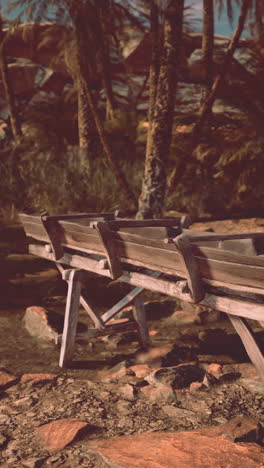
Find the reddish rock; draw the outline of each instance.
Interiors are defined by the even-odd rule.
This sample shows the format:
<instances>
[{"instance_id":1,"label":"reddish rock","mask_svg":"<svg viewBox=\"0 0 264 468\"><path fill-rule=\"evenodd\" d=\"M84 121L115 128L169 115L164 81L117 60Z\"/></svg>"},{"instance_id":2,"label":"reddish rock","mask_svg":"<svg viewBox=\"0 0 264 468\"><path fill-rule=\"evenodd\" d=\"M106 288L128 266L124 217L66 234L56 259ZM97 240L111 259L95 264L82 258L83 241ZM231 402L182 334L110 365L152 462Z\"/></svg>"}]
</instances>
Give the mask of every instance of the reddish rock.
<instances>
[{"instance_id":1,"label":"reddish rock","mask_svg":"<svg viewBox=\"0 0 264 468\"><path fill-rule=\"evenodd\" d=\"M14 382L15 384L18 379L18 378L10 373L4 369L0 369L0 388L3 388L13 384Z\"/></svg>"},{"instance_id":2,"label":"reddish rock","mask_svg":"<svg viewBox=\"0 0 264 468\"><path fill-rule=\"evenodd\" d=\"M62 419L46 424L38 428L37 432L41 439L42 444L44 448L51 451L60 450L62 449L72 442L80 430L88 426L87 422L76 420L78 419Z\"/></svg>"},{"instance_id":3,"label":"reddish rock","mask_svg":"<svg viewBox=\"0 0 264 468\"><path fill-rule=\"evenodd\" d=\"M254 418L246 416L239 416L235 418L222 425L210 428L210 434L215 436L222 435L227 436L225 437L234 442L258 442L261 437L261 427L259 423ZM208 428L199 430L202 433L208 433Z\"/></svg>"},{"instance_id":4,"label":"reddish rock","mask_svg":"<svg viewBox=\"0 0 264 468\"><path fill-rule=\"evenodd\" d=\"M215 363L211 363L213 364L209 364L207 368L207 372L218 378L219 377L223 374L223 368L221 364Z\"/></svg>"},{"instance_id":5,"label":"reddish rock","mask_svg":"<svg viewBox=\"0 0 264 468\"><path fill-rule=\"evenodd\" d=\"M207 388L204 384L203 382L192 382L189 389L190 393L196 393L194 392L205 390Z\"/></svg>"},{"instance_id":6,"label":"reddish rock","mask_svg":"<svg viewBox=\"0 0 264 468\"><path fill-rule=\"evenodd\" d=\"M171 386L169 385L162 385L158 387L156 387L152 385L147 385L149 386L143 387L140 389L141 391L147 399L153 402L160 402L171 403L175 401L176 399L176 395Z\"/></svg>"},{"instance_id":7,"label":"reddish rock","mask_svg":"<svg viewBox=\"0 0 264 468\"><path fill-rule=\"evenodd\" d=\"M252 468L259 468L264 467L264 449L253 443L239 443L235 444L222 436L210 436L210 428L207 435L199 431L187 432L161 433L148 433L112 439L103 439L91 442L90 447L104 456L107 462L118 465L121 468L170 468L174 467L185 468L203 468L207 467L222 468L239 468L243 467Z\"/></svg>"},{"instance_id":8,"label":"reddish rock","mask_svg":"<svg viewBox=\"0 0 264 468\"><path fill-rule=\"evenodd\" d=\"M34 383L49 381L52 381L56 379L58 375L54 374L49 374L41 373L39 374L24 374L21 378L21 382L24 383L29 382L33 384Z\"/></svg>"},{"instance_id":9,"label":"reddish rock","mask_svg":"<svg viewBox=\"0 0 264 468\"><path fill-rule=\"evenodd\" d=\"M136 376L136 377L140 378L144 377L152 372L152 370L148 365L144 364L138 364L140 365L131 366L130 368L134 373Z\"/></svg>"}]
</instances>

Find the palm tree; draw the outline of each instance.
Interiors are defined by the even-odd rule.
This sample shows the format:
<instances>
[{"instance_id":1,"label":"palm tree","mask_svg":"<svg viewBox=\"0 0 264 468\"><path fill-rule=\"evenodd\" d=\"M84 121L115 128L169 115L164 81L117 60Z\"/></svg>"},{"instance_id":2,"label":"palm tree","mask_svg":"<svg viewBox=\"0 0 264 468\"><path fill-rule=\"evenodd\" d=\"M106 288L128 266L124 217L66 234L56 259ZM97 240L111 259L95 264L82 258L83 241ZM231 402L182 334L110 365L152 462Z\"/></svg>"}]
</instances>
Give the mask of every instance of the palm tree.
<instances>
[{"instance_id":1,"label":"palm tree","mask_svg":"<svg viewBox=\"0 0 264 468\"><path fill-rule=\"evenodd\" d=\"M18 115L16 110L15 99L13 92L9 74L7 59L5 52L5 41L3 31L3 21L0 15L0 63L2 82L4 89L6 101L8 105L9 111L11 129L13 136L15 140L19 140L22 135L22 133Z\"/></svg>"},{"instance_id":2,"label":"palm tree","mask_svg":"<svg viewBox=\"0 0 264 468\"><path fill-rule=\"evenodd\" d=\"M170 192L181 179L185 171L187 163L192 157L193 152L199 143L204 127L211 113L213 105L220 87L228 70L240 38L243 31L251 3L251 0L243 0L237 26L231 39L220 71L214 80L209 94L202 106L199 117L194 127L192 134L186 147L184 150L178 166L173 170L168 179L168 189Z\"/></svg>"},{"instance_id":3,"label":"palm tree","mask_svg":"<svg viewBox=\"0 0 264 468\"><path fill-rule=\"evenodd\" d=\"M106 49L102 44L105 39L103 36L104 31L101 23L99 20L102 15L102 11L99 12L98 2L94 0L23 0L13 0L11 4L12 8L23 7L20 16L26 11L34 21L38 21L49 18L50 12L55 13L55 21L72 22L74 34L75 53L76 57L73 57L74 66L73 76L78 94L78 109L79 133L80 145L82 153L86 152L87 156L92 157L90 153L95 133L95 129L111 169L120 187L135 208L137 204L136 199L121 169L119 162L114 155L102 123L100 115L97 108L97 104L91 89L91 69L90 58L95 56L98 44L100 53L98 54L100 65L106 88L106 93L108 97L108 101L113 103L110 96L110 88L108 71L107 66ZM113 0L104 0L105 5L109 2Z\"/></svg>"},{"instance_id":4,"label":"palm tree","mask_svg":"<svg viewBox=\"0 0 264 468\"><path fill-rule=\"evenodd\" d=\"M196 145L203 128L211 112L213 104L217 95L219 89L224 79L232 60L232 58L237 47L239 40L244 29L247 17L251 4L251 0L243 0L241 8L237 26L235 31L229 44L221 69L219 73L215 79L210 92L208 96L201 109L201 113L193 131L193 145Z\"/></svg>"},{"instance_id":5,"label":"palm tree","mask_svg":"<svg viewBox=\"0 0 264 468\"><path fill-rule=\"evenodd\" d=\"M203 103L206 99L209 94L212 85L213 75L213 68L214 36L214 0L203 0L203 25L202 48L202 59L205 66L206 74L206 81L205 85L202 89L202 97L201 102Z\"/></svg>"},{"instance_id":6,"label":"palm tree","mask_svg":"<svg viewBox=\"0 0 264 468\"><path fill-rule=\"evenodd\" d=\"M150 91L150 113L151 119L148 131L148 140L145 159L145 167L141 193L139 200L139 209L136 217L143 219L150 217L161 217L163 210L164 200L166 185L166 160L170 147L177 81L177 64L180 59L183 22L184 0L167 0L164 15L162 56L158 77L158 81L156 86L155 55L154 51L152 57L153 77L151 84L152 88ZM157 15L154 5L152 1L152 20L158 28ZM153 40L157 40L155 35Z\"/></svg>"}]
</instances>

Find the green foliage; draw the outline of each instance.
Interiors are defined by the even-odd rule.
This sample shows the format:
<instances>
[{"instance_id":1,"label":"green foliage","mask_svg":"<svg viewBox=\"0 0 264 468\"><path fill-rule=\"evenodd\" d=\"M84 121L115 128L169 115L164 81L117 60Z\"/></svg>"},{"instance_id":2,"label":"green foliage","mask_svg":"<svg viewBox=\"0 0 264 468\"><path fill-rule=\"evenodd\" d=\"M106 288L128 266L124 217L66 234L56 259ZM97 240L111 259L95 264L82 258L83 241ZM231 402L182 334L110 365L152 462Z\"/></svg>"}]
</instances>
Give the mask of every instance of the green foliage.
<instances>
[{"instance_id":1,"label":"green foliage","mask_svg":"<svg viewBox=\"0 0 264 468\"><path fill-rule=\"evenodd\" d=\"M83 165L80 161L78 147L65 145L61 138L56 138L56 134L47 131L47 127L38 127L35 123L28 134L19 144L10 143L0 151L0 177L2 182L0 188L1 209L0 216L7 218L13 217L14 207L17 212L22 211L39 214L44 211L52 213L64 213L72 211L100 212L119 208L123 210L130 209L125 195L121 194L114 178L104 158L90 161ZM121 163L123 171L127 174L129 181L135 192L139 193L144 161L136 160L131 157L131 161L124 159Z\"/></svg>"}]
</instances>

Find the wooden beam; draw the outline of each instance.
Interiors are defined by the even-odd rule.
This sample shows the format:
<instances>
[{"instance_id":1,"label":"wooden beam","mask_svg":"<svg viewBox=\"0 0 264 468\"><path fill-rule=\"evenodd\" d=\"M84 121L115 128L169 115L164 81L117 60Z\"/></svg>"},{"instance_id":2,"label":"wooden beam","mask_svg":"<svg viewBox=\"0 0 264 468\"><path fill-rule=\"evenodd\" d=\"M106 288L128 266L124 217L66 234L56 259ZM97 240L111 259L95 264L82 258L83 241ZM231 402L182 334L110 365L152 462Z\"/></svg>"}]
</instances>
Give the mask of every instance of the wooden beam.
<instances>
[{"instance_id":1,"label":"wooden beam","mask_svg":"<svg viewBox=\"0 0 264 468\"><path fill-rule=\"evenodd\" d=\"M255 340L251 329L246 320L242 318L237 316L229 315L229 318L235 329L239 335L243 343L249 357L251 361L256 368L261 379L264 385L264 358Z\"/></svg>"},{"instance_id":2,"label":"wooden beam","mask_svg":"<svg viewBox=\"0 0 264 468\"><path fill-rule=\"evenodd\" d=\"M142 349L146 349L148 348L150 343L149 340L149 334L144 303L142 299L141 295L140 295L135 298L135 299L133 303L133 316L136 323L137 323L140 342Z\"/></svg>"},{"instance_id":3,"label":"wooden beam","mask_svg":"<svg viewBox=\"0 0 264 468\"><path fill-rule=\"evenodd\" d=\"M75 338L76 334L79 312L79 308L81 288L80 270L72 270L69 277L68 286L68 290L63 330L59 364L60 367L65 367L72 359L74 351Z\"/></svg>"},{"instance_id":4,"label":"wooden beam","mask_svg":"<svg viewBox=\"0 0 264 468\"><path fill-rule=\"evenodd\" d=\"M198 263L192 252L192 247L189 239L187 235L182 234L174 238L174 243L179 252L181 253L182 261L185 267L188 284L192 297L194 303L201 301L205 295L204 286L202 282L201 272L200 272Z\"/></svg>"},{"instance_id":5,"label":"wooden beam","mask_svg":"<svg viewBox=\"0 0 264 468\"><path fill-rule=\"evenodd\" d=\"M113 318L118 313L123 309L128 306L135 301L135 300L144 290L144 289L140 287L136 287L116 304L110 309L101 316L101 318L105 324L106 323Z\"/></svg>"}]
</instances>

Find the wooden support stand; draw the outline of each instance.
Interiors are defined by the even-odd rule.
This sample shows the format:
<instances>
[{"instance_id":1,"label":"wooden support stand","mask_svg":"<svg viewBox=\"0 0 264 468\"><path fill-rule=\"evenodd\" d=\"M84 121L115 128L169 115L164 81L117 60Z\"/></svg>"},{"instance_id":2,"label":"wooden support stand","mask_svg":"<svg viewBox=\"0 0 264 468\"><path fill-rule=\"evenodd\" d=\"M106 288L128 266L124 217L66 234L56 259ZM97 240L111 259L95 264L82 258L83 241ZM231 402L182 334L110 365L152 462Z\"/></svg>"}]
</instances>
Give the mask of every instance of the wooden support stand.
<instances>
[{"instance_id":1,"label":"wooden support stand","mask_svg":"<svg viewBox=\"0 0 264 468\"><path fill-rule=\"evenodd\" d=\"M86 275L85 271L76 269L66 270L58 263L57 266L62 275L63 279L68 282L68 290L65 314L63 333L57 337L56 343L61 345L59 365L63 367L67 366L72 360L74 352L74 347L76 339L88 339L115 333L122 333L134 330L138 331L140 346L145 350L149 344L149 336L144 307L141 295L144 289L140 287L136 287L115 305L100 317L90 306L81 293L82 282ZM94 324L94 328L92 328L86 332L79 334L76 333L79 314L79 308L80 304L84 307ZM130 304L133 304L133 313L134 321L129 321L113 324L106 325L115 315Z\"/></svg>"}]
</instances>

